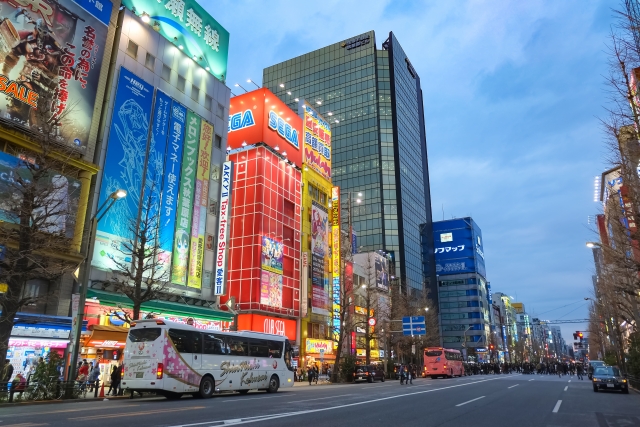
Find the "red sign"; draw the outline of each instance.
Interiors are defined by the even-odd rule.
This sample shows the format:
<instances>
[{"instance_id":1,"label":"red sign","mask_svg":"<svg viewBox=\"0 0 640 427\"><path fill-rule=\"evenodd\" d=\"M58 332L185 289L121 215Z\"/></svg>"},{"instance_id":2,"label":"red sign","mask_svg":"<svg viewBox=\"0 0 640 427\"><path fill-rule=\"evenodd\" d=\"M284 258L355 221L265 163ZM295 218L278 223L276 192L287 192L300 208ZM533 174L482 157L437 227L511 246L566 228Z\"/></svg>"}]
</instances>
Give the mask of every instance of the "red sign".
<instances>
[{"instance_id":1,"label":"red sign","mask_svg":"<svg viewBox=\"0 0 640 427\"><path fill-rule=\"evenodd\" d=\"M297 341L296 324L295 320L279 318L255 314L240 314L238 317L238 330L246 330L263 333L285 336L291 341Z\"/></svg>"},{"instance_id":2,"label":"red sign","mask_svg":"<svg viewBox=\"0 0 640 427\"><path fill-rule=\"evenodd\" d=\"M374 326L376 325L376 320L375 318L371 318L368 320L368 324L373 327Z\"/></svg>"},{"instance_id":3,"label":"red sign","mask_svg":"<svg viewBox=\"0 0 640 427\"><path fill-rule=\"evenodd\" d=\"M231 149L236 149L262 142L274 149L300 167L302 160L301 150L303 145L302 119L266 88L262 88L231 98L230 104L227 146Z\"/></svg>"}]
</instances>

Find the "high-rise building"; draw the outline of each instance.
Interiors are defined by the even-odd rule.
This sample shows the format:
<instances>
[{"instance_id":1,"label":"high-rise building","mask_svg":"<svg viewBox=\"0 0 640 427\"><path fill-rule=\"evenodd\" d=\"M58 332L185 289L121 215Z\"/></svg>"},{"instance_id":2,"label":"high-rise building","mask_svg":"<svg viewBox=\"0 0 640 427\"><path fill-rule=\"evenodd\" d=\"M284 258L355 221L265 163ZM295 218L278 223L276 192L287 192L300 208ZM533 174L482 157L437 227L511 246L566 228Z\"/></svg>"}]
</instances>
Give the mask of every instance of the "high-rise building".
<instances>
[{"instance_id":1,"label":"high-rise building","mask_svg":"<svg viewBox=\"0 0 640 427\"><path fill-rule=\"evenodd\" d=\"M342 210L341 224L347 225L351 216L351 223L357 234L359 251L384 251L392 254L392 284L400 284L415 294L426 286L421 265L420 225L424 223L431 231L431 209L422 93L419 77L392 31L379 50L376 45L375 33L371 31L346 40L341 41L264 69L263 84L291 108L296 109L299 101L303 99L310 103L331 122L332 130L332 183L341 188L341 197L351 208ZM427 277L428 285L435 291L435 265L432 261ZM303 141L305 151L311 142Z\"/></svg>"},{"instance_id":2,"label":"high-rise building","mask_svg":"<svg viewBox=\"0 0 640 427\"><path fill-rule=\"evenodd\" d=\"M486 349L489 343L491 303L490 291L486 276L482 236L481 230L471 217L461 218L434 222L433 227L436 269L438 273L438 291L437 296L441 334L443 346L454 348L473 348L482 352ZM423 255L428 253L426 233L423 233Z\"/></svg>"}]
</instances>

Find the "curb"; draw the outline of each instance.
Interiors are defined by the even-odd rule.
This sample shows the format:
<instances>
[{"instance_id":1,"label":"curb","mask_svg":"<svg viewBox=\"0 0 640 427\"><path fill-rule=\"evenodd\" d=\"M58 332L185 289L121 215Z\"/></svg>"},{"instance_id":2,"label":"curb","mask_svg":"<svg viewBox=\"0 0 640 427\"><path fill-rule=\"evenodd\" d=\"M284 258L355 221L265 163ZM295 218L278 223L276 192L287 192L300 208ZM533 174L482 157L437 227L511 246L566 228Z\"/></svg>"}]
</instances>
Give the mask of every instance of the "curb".
<instances>
[{"instance_id":1,"label":"curb","mask_svg":"<svg viewBox=\"0 0 640 427\"><path fill-rule=\"evenodd\" d=\"M129 396L111 396L109 397L100 398L66 399L55 400L37 401L32 401L5 403L0 403L0 408L22 406L34 406L52 404L82 403L87 402L91 402L104 401L104 399L110 400L116 400L129 399Z\"/></svg>"}]
</instances>

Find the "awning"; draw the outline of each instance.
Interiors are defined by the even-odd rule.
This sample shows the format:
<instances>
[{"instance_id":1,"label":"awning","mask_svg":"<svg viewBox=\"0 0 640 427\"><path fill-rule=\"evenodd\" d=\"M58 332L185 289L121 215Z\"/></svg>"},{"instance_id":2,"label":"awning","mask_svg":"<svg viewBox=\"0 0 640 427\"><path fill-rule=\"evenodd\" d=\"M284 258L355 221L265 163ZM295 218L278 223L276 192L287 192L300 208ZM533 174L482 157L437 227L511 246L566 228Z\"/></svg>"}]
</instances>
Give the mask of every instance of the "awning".
<instances>
[{"instance_id":1,"label":"awning","mask_svg":"<svg viewBox=\"0 0 640 427\"><path fill-rule=\"evenodd\" d=\"M177 303L165 301L157 301L142 303L141 310L147 312L162 313L160 314L188 317L199 317L204 319L231 322L233 321L233 315L227 312L216 310L210 308ZM101 304L116 307L133 308L132 301L127 297L123 295L110 292L93 289L88 289L87 298L97 298Z\"/></svg>"},{"instance_id":2,"label":"awning","mask_svg":"<svg viewBox=\"0 0 640 427\"><path fill-rule=\"evenodd\" d=\"M125 346L128 329L123 327L99 325L89 326L92 332L85 344L86 347L108 348L121 348Z\"/></svg>"}]
</instances>

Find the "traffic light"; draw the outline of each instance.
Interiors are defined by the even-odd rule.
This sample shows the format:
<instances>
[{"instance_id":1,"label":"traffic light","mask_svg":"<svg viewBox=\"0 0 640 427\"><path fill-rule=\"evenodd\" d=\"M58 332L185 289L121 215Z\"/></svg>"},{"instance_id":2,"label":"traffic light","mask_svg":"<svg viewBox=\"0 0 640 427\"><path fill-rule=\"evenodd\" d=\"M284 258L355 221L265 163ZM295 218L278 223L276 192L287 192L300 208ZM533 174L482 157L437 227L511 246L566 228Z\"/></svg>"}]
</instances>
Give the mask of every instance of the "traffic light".
<instances>
[{"instance_id":1,"label":"traffic light","mask_svg":"<svg viewBox=\"0 0 640 427\"><path fill-rule=\"evenodd\" d=\"M490 344L489 348L490 346L490 350L494 350L494 345L492 344Z\"/></svg>"},{"instance_id":2,"label":"traffic light","mask_svg":"<svg viewBox=\"0 0 640 427\"><path fill-rule=\"evenodd\" d=\"M578 338L578 332L577 332L573 334L574 340L577 340Z\"/></svg>"},{"instance_id":3,"label":"traffic light","mask_svg":"<svg viewBox=\"0 0 640 427\"><path fill-rule=\"evenodd\" d=\"M578 336L580 340L581 343L583 340L583 336L584 336L582 332L578 332Z\"/></svg>"}]
</instances>

